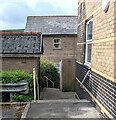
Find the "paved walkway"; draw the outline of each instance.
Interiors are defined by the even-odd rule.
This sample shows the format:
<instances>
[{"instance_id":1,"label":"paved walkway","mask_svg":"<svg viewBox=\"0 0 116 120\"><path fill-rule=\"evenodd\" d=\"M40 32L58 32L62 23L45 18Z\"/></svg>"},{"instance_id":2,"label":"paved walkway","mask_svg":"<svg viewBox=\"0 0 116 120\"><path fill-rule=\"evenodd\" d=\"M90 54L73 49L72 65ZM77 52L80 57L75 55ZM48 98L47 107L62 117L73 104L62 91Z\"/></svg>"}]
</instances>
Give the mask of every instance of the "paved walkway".
<instances>
[{"instance_id":1,"label":"paved walkway","mask_svg":"<svg viewBox=\"0 0 116 120\"><path fill-rule=\"evenodd\" d=\"M48 118L50 120L49 118L55 119L53 118L60 118L58 119L63 120L69 118L101 118L101 120L102 120L101 116L97 110L96 109L94 105L90 101L84 100L79 100L75 99L75 94L72 92L67 92L63 93L57 89L45 89L43 93L43 100L38 101L38 103L31 103L29 108L27 112L26 118Z\"/></svg>"},{"instance_id":2,"label":"paved walkway","mask_svg":"<svg viewBox=\"0 0 116 120\"><path fill-rule=\"evenodd\" d=\"M79 101L75 99L70 99L66 100L50 100L42 101L39 103L32 103L29 108L26 118L101 118L100 114L99 113L95 108L95 107L91 102L87 101Z\"/></svg>"}]
</instances>

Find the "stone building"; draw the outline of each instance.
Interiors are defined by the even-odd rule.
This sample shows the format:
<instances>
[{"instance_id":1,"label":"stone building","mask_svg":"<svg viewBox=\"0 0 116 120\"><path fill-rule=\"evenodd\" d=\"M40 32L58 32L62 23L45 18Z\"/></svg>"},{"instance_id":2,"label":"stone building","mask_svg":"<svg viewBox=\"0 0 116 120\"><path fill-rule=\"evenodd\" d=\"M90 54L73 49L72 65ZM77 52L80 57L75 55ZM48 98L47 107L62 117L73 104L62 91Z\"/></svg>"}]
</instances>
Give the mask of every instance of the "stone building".
<instances>
[{"instance_id":1,"label":"stone building","mask_svg":"<svg viewBox=\"0 0 116 120\"><path fill-rule=\"evenodd\" d=\"M78 0L78 27L77 52L76 56L77 60L76 69L77 67L76 73L76 77L77 81L81 84L81 82L83 83L83 87L89 94L92 98L94 102L98 105L100 109L104 114L105 115L110 118L116 118L116 40L116 0L98 0L94 1L84 0Z\"/></svg>"},{"instance_id":2,"label":"stone building","mask_svg":"<svg viewBox=\"0 0 116 120\"><path fill-rule=\"evenodd\" d=\"M0 32L0 42L2 46L0 52L1 56L0 59L0 63L2 63L1 69L4 70L23 70L27 72L32 73L33 68L37 69L36 70L37 76L38 74L39 66L40 56L43 52L42 39L42 35L41 33L31 32Z\"/></svg>"},{"instance_id":3,"label":"stone building","mask_svg":"<svg viewBox=\"0 0 116 120\"><path fill-rule=\"evenodd\" d=\"M60 60L68 58L75 58L75 54L76 50L75 47L77 40L77 16L28 16L26 25L25 30L27 32L42 32L43 41L44 49L44 54L41 56L48 59L54 62L59 63Z\"/></svg>"}]
</instances>

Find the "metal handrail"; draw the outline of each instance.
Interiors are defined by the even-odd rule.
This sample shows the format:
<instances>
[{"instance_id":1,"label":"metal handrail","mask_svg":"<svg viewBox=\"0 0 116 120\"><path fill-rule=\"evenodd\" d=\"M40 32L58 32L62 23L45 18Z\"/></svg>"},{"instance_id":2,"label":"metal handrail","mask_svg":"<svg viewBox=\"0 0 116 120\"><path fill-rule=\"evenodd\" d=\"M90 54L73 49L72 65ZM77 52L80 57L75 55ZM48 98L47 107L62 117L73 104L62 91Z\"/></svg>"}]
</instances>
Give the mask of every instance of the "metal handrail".
<instances>
[{"instance_id":1,"label":"metal handrail","mask_svg":"<svg viewBox=\"0 0 116 120\"><path fill-rule=\"evenodd\" d=\"M48 87L48 82L49 80L52 84L54 89L54 82L45 76L44 77L47 81L46 80L47 84L47 89Z\"/></svg>"},{"instance_id":2,"label":"metal handrail","mask_svg":"<svg viewBox=\"0 0 116 120\"><path fill-rule=\"evenodd\" d=\"M25 80L20 81L22 82L16 83L9 83L3 84L5 83L0 83L0 94L1 92L14 93L18 93L16 92L24 94L28 94L29 92L28 82Z\"/></svg>"}]
</instances>

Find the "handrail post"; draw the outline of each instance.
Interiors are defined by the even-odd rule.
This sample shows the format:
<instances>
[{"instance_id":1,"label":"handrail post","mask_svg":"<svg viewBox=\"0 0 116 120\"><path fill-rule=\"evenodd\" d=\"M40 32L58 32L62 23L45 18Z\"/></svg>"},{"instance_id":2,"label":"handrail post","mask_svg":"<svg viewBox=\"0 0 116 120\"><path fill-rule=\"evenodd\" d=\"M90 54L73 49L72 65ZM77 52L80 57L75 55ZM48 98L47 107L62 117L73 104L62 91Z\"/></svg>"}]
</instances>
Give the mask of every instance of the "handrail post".
<instances>
[{"instance_id":1,"label":"handrail post","mask_svg":"<svg viewBox=\"0 0 116 120\"><path fill-rule=\"evenodd\" d=\"M46 79L47 85L47 89L48 87L48 79Z\"/></svg>"},{"instance_id":2,"label":"handrail post","mask_svg":"<svg viewBox=\"0 0 116 120\"><path fill-rule=\"evenodd\" d=\"M54 87L54 82L53 84L53 89Z\"/></svg>"},{"instance_id":3,"label":"handrail post","mask_svg":"<svg viewBox=\"0 0 116 120\"><path fill-rule=\"evenodd\" d=\"M54 89L54 82L45 76L44 77L46 81L46 85L48 89L48 82L49 80L52 84L52 85Z\"/></svg>"},{"instance_id":4,"label":"handrail post","mask_svg":"<svg viewBox=\"0 0 116 120\"><path fill-rule=\"evenodd\" d=\"M36 102L36 79L35 72L35 68L33 68L33 78L34 90L34 102Z\"/></svg>"}]
</instances>

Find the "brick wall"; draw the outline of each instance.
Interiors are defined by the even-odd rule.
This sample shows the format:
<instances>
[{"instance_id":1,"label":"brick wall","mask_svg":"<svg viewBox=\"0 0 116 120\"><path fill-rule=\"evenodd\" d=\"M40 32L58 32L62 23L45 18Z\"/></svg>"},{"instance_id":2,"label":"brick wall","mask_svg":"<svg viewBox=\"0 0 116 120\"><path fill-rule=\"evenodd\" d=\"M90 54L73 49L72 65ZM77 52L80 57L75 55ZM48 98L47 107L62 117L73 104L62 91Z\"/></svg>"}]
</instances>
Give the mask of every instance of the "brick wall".
<instances>
[{"instance_id":1,"label":"brick wall","mask_svg":"<svg viewBox=\"0 0 116 120\"><path fill-rule=\"evenodd\" d=\"M68 58L75 58L75 54L76 50L75 52L76 49L75 49L77 38L77 36L72 37L70 36L60 36L62 35L58 36L57 35L55 36L43 36L44 48L44 54L40 57L46 58L54 62L58 62L63 59ZM54 37L55 38L60 38L61 40L61 49L54 49L53 44Z\"/></svg>"},{"instance_id":2,"label":"brick wall","mask_svg":"<svg viewBox=\"0 0 116 120\"><path fill-rule=\"evenodd\" d=\"M92 96L92 100L93 100L98 103L99 100L99 106L102 112L104 112L107 116L112 117L107 113L109 112L113 117L116 117L116 104L115 99L116 93L115 89L116 91L116 83L113 82L108 80L108 79L92 71L91 70L87 76L84 81L83 80L83 77L84 79L86 73L88 72L88 68L79 63L76 63L76 81L77 79L76 87L77 85L76 89L76 93L80 96L78 97L83 99L83 97L87 99L89 99L89 97L85 94L87 93L83 91L85 90L81 88L80 87L79 83L82 82L83 81L83 84L85 86L82 88L87 87L85 88L86 92L87 90L90 92L88 92L91 98ZM107 109L108 112L106 112ZM105 108L106 110L104 110Z\"/></svg>"},{"instance_id":3,"label":"brick wall","mask_svg":"<svg viewBox=\"0 0 116 120\"><path fill-rule=\"evenodd\" d=\"M97 70L114 78L115 74L114 67L114 40L110 40L110 38L114 37L114 3L111 2L110 5L109 9L107 13L103 13L105 12L101 10L100 6L99 5L99 9L93 16L93 37L92 54L92 68L96 69ZM94 43L94 41L98 41L98 43ZM104 39L103 41L99 41L102 39ZM108 41L105 41L106 40Z\"/></svg>"},{"instance_id":4,"label":"brick wall","mask_svg":"<svg viewBox=\"0 0 116 120\"><path fill-rule=\"evenodd\" d=\"M116 83L116 0L110 0L110 5L108 11L105 13L102 9L102 0L96 0L95 2L91 2L91 0L84 0L87 1L83 3L79 0L78 7L78 14L79 18L78 22L78 31L77 48L77 52L76 56L78 63L80 62L84 66L83 64L85 59L85 45L86 37L85 25L88 19L91 17L93 18L92 46L91 65L91 77L87 80L85 80L86 84L85 85L85 89L89 91L93 97L95 101L98 105L103 113L107 115L109 117L116 117L116 111L115 113L116 107L115 105L116 97L115 87ZM78 66L77 70L78 69L80 73L82 72L80 68ZM90 83L90 88L89 86Z\"/></svg>"},{"instance_id":5,"label":"brick wall","mask_svg":"<svg viewBox=\"0 0 116 120\"><path fill-rule=\"evenodd\" d=\"M81 4L79 0L79 11L81 6L82 8L82 14L81 12L82 18L80 15L80 12L78 13L80 17L79 18L78 29L78 33L77 52L77 61L81 62L82 64L84 61L85 54L84 56L85 50L85 26L86 20L92 16L93 16L93 35L92 42L93 40L92 47L92 52L91 63L91 67L99 71L112 77L116 76L115 75L114 70L114 50L115 46L114 41L114 30L115 26L114 21L114 11L115 13L114 4L115 6L114 2L110 2L110 4L108 12L106 13L102 10L101 3L101 1L99 0L95 2L86 2L82 4Z\"/></svg>"},{"instance_id":6,"label":"brick wall","mask_svg":"<svg viewBox=\"0 0 116 120\"><path fill-rule=\"evenodd\" d=\"M35 68L37 73L38 73L39 58L35 58L21 57L23 58L19 57L21 58L15 57L4 57L0 59L0 62L2 59L2 70L23 70L29 73L32 73L33 69L34 68Z\"/></svg>"},{"instance_id":7,"label":"brick wall","mask_svg":"<svg viewBox=\"0 0 116 120\"><path fill-rule=\"evenodd\" d=\"M0 69L5 70L23 70L27 72L32 73L33 68L35 67L36 69L36 71L38 71L40 54L43 52L41 48L43 47L42 44L42 34L37 32L0 32L0 41L1 45L0 54L0 63L2 63L2 68L0 68Z\"/></svg>"},{"instance_id":8,"label":"brick wall","mask_svg":"<svg viewBox=\"0 0 116 120\"><path fill-rule=\"evenodd\" d=\"M115 66L114 64L115 68L114 69L115 73L116 73L116 2L115 0L114 7L114 16L115 14L114 18L115 16L114 23L114 35L115 37L114 46L115 44L114 49L114 54L115 52L114 57L114 62ZM115 74L114 76L116 79L116 74Z\"/></svg>"}]
</instances>

